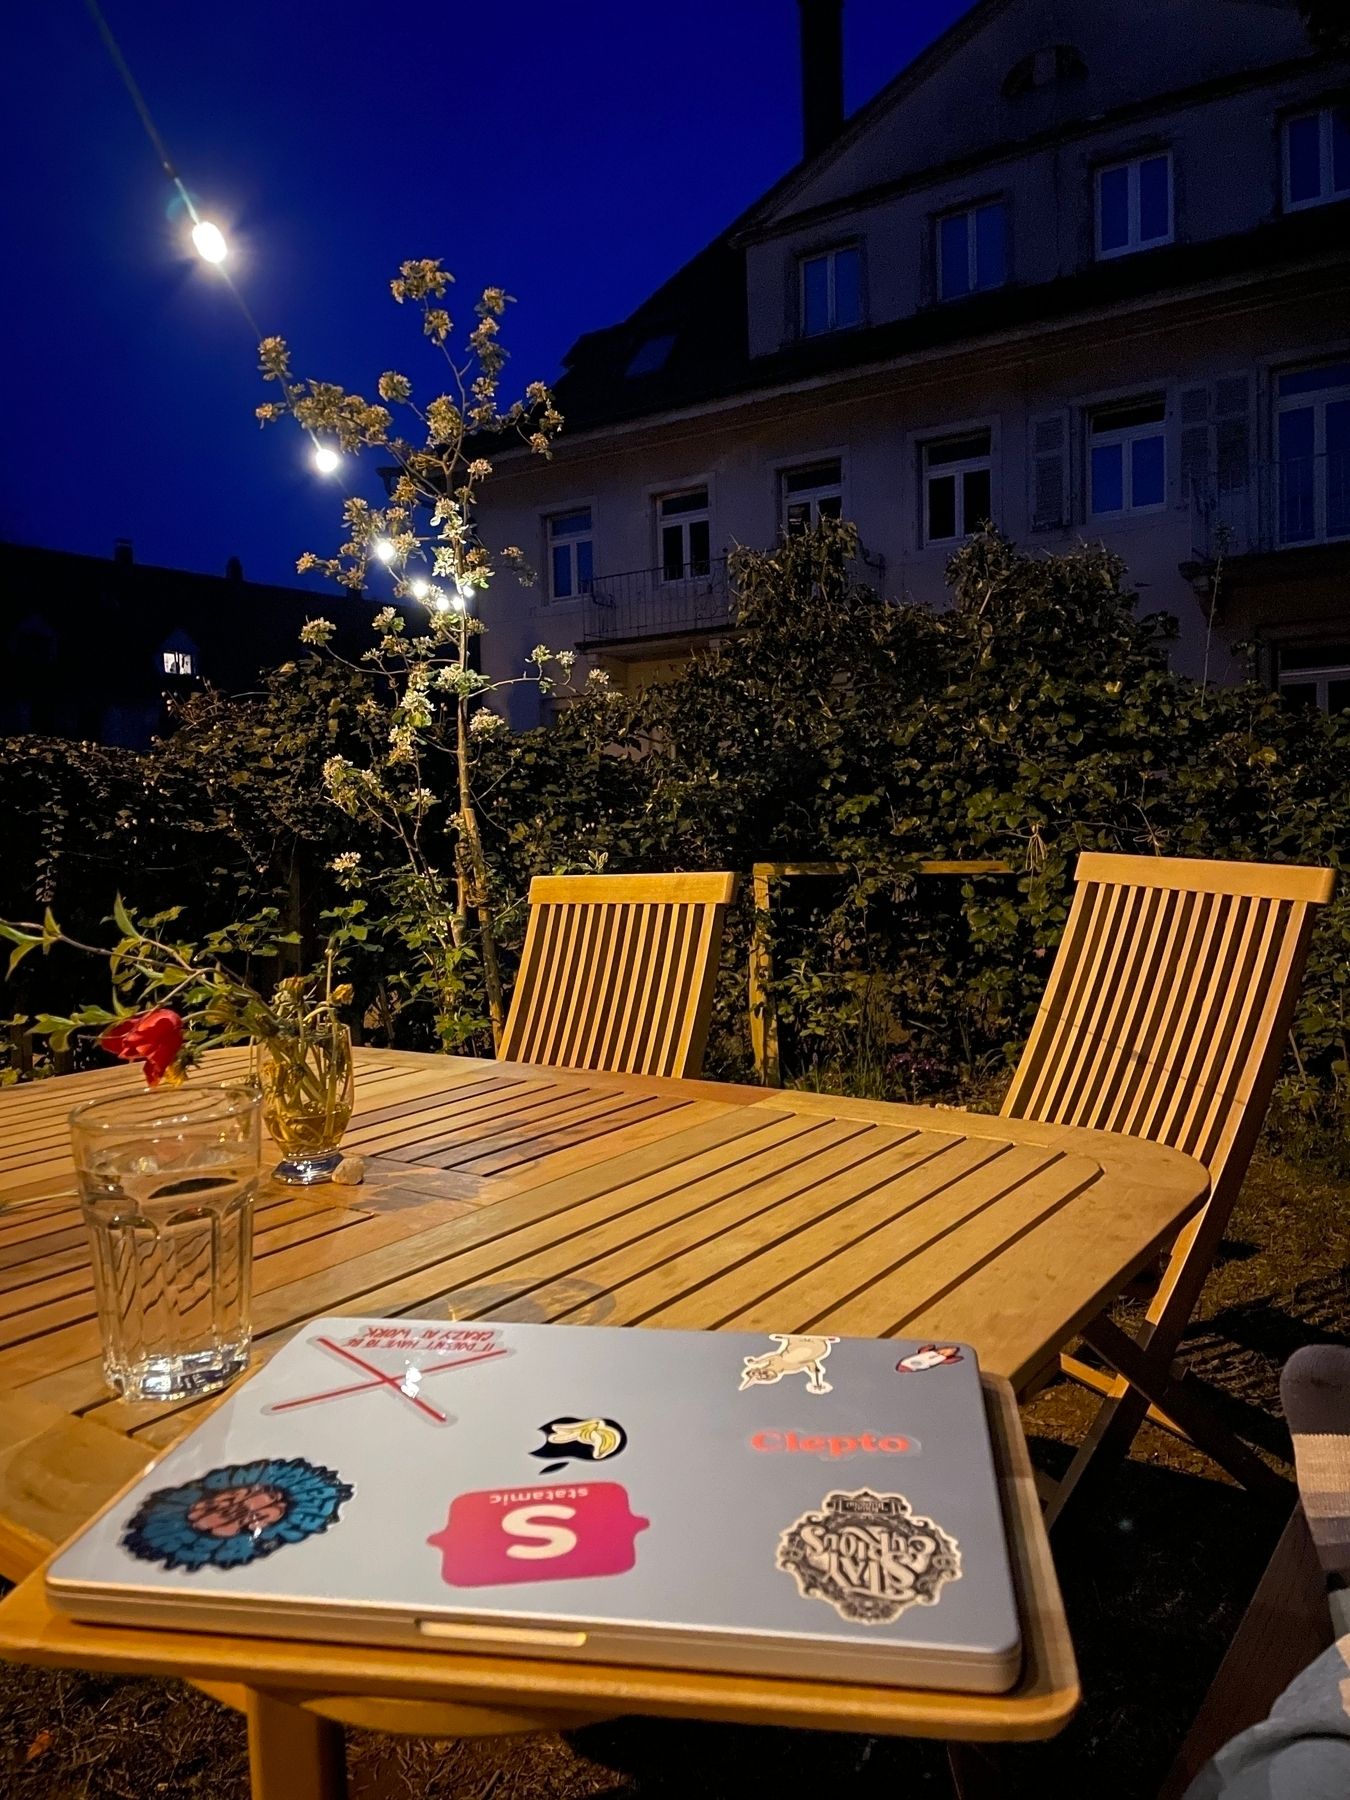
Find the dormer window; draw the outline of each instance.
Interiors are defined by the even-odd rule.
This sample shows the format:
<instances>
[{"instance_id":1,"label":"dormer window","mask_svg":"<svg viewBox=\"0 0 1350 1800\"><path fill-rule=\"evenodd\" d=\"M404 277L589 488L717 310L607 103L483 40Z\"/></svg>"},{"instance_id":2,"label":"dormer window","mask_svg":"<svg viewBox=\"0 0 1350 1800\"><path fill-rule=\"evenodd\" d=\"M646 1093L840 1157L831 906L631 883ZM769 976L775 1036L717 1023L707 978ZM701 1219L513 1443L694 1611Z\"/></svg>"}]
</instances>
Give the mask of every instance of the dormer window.
<instances>
[{"instance_id":1,"label":"dormer window","mask_svg":"<svg viewBox=\"0 0 1350 1800\"><path fill-rule=\"evenodd\" d=\"M1170 154L1165 152L1104 167L1096 173L1097 257L1107 259L1166 244L1173 239L1172 170Z\"/></svg>"},{"instance_id":2,"label":"dormer window","mask_svg":"<svg viewBox=\"0 0 1350 1800\"><path fill-rule=\"evenodd\" d=\"M952 300L1003 286L1007 275L1006 238L1006 205L1000 200L947 214L936 221L938 292L941 300Z\"/></svg>"},{"instance_id":3,"label":"dormer window","mask_svg":"<svg viewBox=\"0 0 1350 1800\"><path fill-rule=\"evenodd\" d=\"M1285 204L1289 211L1322 204L1350 195L1350 106L1342 104L1286 119L1284 124Z\"/></svg>"},{"instance_id":4,"label":"dormer window","mask_svg":"<svg viewBox=\"0 0 1350 1800\"><path fill-rule=\"evenodd\" d=\"M799 265L799 315L801 335L812 336L857 326L861 321L860 268L860 250L856 243L802 258Z\"/></svg>"}]
</instances>

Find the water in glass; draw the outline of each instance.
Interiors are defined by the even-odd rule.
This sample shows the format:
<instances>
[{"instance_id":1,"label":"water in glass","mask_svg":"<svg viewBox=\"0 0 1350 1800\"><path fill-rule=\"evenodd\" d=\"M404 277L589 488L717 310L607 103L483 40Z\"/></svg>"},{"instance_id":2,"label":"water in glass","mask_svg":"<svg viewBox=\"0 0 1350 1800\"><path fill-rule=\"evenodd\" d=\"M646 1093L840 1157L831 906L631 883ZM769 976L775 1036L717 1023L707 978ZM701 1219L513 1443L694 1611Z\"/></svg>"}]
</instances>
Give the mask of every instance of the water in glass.
<instances>
[{"instance_id":1,"label":"water in glass","mask_svg":"<svg viewBox=\"0 0 1350 1800\"><path fill-rule=\"evenodd\" d=\"M225 1385L247 1365L249 1350L253 1204L260 1173L259 1095L247 1087L202 1086L90 1102L71 1113L71 1132L84 1218L89 1233L106 1378L114 1391L129 1398L175 1400L203 1394Z\"/></svg>"}]
</instances>

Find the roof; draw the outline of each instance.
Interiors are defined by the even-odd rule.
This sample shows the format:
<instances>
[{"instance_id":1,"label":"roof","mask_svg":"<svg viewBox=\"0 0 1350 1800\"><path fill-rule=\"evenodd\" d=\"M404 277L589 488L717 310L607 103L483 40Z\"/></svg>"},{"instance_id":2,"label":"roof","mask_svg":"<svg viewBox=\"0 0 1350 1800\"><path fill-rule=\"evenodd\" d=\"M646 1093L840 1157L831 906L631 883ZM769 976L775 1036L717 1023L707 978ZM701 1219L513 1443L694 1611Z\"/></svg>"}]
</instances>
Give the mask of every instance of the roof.
<instances>
[{"instance_id":1,"label":"roof","mask_svg":"<svg viewBox=\"0 0 1350 1800\"><path fill-rule=\"evenodd\" d=\"M862 107L824 150L795 166L619 325L582 336L568 353L555 391L569 439L577 433L771 388L1044 323L1057 323L1119 300L1132 301L1268 265L1273 259L1324 254L1331 234L1299 217L1282 219L1235 238L1199 245L1174 245L1033 286L1010 285L993 294L927 307L902 320L795 343L765 356L749 356L745 245L783 225L796 225L819 209L793 212L793 202L817 175L961 50L1015 0L979 0ZM1199 83L1195 95L1238 82L1267 80L1272 70L1257 68ZM1045 136L1100 127L1100 118L1052 127ZM908 176L901 186L913 186L951 171L934 168ZM824 211L884 197L886 190L856 194ZM1155 97L1120 109L1122 117L1159 103ZM981 164L990 158L984 150L971 160Z\"/></svg>"},{"instance_id":2,"label":"roof","mask_svg":"<svg viewBox=\"0 0 1350 1800\"><path fill-rule=\"evenodd\" d=\"M943 348L972 344L1031 326L1071 323L1075 316L1157 295L1160 300L1196 287L1301 262L1345 262L1350 230L1331 230L1328 207L1288 216L1224 239L1173 245L1085 268L1073 275L1027 286L1014 285L956 302L934 303L903 319L795 342L771 354L750 358L747 340L742 257L724 239L709 247L623 325L581 339L555 392L566 422L565 441L578 433L758 390L768 390ZM645 374L624 374L634 357L655 337L671 332L675 339L661 368ZM1350 221L1349 201L1335 204L1335 214Z\"/></svg>"}]
</instances>

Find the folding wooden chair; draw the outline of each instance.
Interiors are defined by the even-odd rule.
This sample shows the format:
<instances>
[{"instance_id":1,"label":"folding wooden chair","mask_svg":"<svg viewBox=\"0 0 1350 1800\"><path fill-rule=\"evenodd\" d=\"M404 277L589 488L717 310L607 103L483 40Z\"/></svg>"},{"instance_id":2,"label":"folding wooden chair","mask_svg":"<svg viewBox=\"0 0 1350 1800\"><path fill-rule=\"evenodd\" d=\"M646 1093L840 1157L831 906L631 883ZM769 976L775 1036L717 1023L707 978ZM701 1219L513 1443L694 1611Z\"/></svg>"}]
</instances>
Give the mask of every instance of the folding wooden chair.
<instances>
[{"instance_id":1,"label":"folding wooden chair","mask_svg":"<svg viewBox=\"0 0 1350 1800\"><path fill-rule=\"evenodd\" d=\"M1042 1004L1002 1110L1005 1116L1115 1131L1167 1144L1196 1157L1211 1173L1211 1199L1176 1241L1142 1328L1132 1337L1102 1314L1081 1335L1114 1374L1065 1355L1063 1369L1106 1397L1048 1511L1051 1521L1125 1455L1145 1415L1186 1435L1241 1482L1253 1488L1284 1484L1204 1407L1170 1367L1235 1202L1265 1115L1294 1009L1316 907L1331 899L1335 873L1319 868L1084 853L1076 866L1077 891Z\"/></svg>"},{"instance_id":2,"label":"folding wooden chair","mask_svg":"<svg viewBox=\"0 0 1350 1800\"><path fill-rule=\"evenodd\" d=\"M501 1058L568 1068L679 1077L697 1077L705 1048L726 910L736 895L740 878L730 873L536 877L531 883L529 919L522 959L500 1052Z\"/></svg>"}]
</instances>

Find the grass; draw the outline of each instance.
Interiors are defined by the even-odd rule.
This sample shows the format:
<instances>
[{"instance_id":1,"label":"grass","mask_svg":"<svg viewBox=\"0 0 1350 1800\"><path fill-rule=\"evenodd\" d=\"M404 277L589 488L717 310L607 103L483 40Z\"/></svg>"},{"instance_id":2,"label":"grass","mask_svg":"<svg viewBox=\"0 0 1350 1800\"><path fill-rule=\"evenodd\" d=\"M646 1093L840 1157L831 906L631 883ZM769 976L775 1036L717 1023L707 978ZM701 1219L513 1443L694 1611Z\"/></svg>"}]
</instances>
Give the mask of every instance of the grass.
<instances>
[{"instance_id":1,"label":"grass","mask_svg":"<svg viewBox=\"0 0 1350 1800\"><path fill-rule=\"evenodd\" d=\"M1283 1523L1186 1445L1147 1425L1109 1496L1060 1569L1086 1693L1083 1710L1059 1740L1003 1754L1010 1795L1092 1794L1095 1800L1142 1800L1153 1794L1202 1697ZM844 1791L854 1800L948 1794L942 1756L934 1746L837 1735L680 1724L629 1717L562 1737L551 1734L439 1744L351 1734L348 1751L353 1800L648 1800L743 1800L762 1791L779 1800L817 1800L822 1791ZM1350 1187L1266 1154L1257 1157L1184 1346L1188 1364L1248 1440L1274 1453L1288 1446L1278 1408L1278 1368L1301 1342L1350 1339ZM203 1695L175 1685L5 1668L0 1669L0 1795L6 1800L246 1800L248 1790L243 1723ZM1063 1381L1040 1393L1022 1414L1038 1465L1058 1473L1091 1417L1092 1396Z\"/></svg>"}]
</instances>

